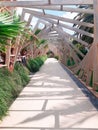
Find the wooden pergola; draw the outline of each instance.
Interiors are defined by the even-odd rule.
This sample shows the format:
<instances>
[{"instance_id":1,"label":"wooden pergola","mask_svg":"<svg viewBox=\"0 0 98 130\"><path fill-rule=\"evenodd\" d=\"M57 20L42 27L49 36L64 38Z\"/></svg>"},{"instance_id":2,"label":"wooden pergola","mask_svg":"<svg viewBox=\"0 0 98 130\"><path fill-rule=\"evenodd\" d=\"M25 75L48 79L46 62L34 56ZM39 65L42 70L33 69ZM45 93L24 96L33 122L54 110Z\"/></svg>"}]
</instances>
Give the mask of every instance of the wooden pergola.
<instances>
[{"instance_id":1,"label":"wooden pergola","mask_svg":"<svg viewBox=\"0 0 98 130\"><path fill-rule=\"evenodd\" d=\"M92 87L94 91L97 90L98 90L98 0L40 0L36 1L32 0L34 1L0 1L0 7L22 7L21 20L25 22L25 18L26 14L29 14L29 17L27 21L26 19L27 24L27 28L28 27L32 25L32 19L35 17L39 19L36 23L35 28L34 26L33 32L38 28L41 23L45 26L44 27L40 33L38 35L39 38L46 38L47 40L52 39L52 40L56 38L57 40L60 39L60 44L59 42L57 49L58 47L59 52L62 51L62 55L60 55L60 61L66 65L66 61L68 57L68 56L72 55L71 56L75 62L75 65L69 68L74 72L72 73L77 74L78 72L78 77L83 80L86 84L88 87L92 76L93 74L93 85ZM86 14L92 14L94 17L94 22L92 23L85 22L73 19L67 18L66 15L64 17L56 15L57 13L55 14L47 13L47 10L54 11L58 11L66 13L66 12ZM69 32L69 31L73 31L82 35L89 36L87 37L93 38L93 42L87 54L85 55L71 42L74 40L78 42L88 48L89 48L89 43L86 42L77 37ZM72 26L71 24L74 24L78 26L82 26L92 28L94 29L94 33L90 33L81 29ZM80 5L90 5L94 8L81 9L83 8L73 8L73 5L77 6ZM77 52L83 59L82 60L77 56ZM61 47L59 51L59 46L61 46L62 44L62 49ZM6 63L8 63L8 59L10 59L8 57ZM6 53L9 53L9 49L8 52ZM55 31L55 33L52 32ZM63 31L66 30L68 31ZM19 37L18 40L19 42Z\"/></svg>"}]
</instances>

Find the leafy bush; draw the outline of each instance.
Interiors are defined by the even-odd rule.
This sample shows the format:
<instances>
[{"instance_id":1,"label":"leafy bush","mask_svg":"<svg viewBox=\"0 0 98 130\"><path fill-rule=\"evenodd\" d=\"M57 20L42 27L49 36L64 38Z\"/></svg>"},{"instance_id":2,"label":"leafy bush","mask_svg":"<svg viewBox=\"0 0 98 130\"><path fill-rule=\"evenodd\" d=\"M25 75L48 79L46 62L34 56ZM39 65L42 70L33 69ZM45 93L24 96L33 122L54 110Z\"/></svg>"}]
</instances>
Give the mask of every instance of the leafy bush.
<instances>
[{"instance_id":1,"label":"leafy bush","mask_svg":"<svg viewBox=\"0 0 98 130\"><path fill-rule=\"evenodd\" d=\"M47 58L46 56L40 56L42 57L37 57L33 59L30 58L27 62L27 68L32 72L37 72L44 63Z\"/></svg>"},{"instance_id":2,"label":"leafy bush","mask_svg":"<svg viewBox=\"0 0 98 130\"><path fill-rule=\"evenodd\" d=\"M0 68L0 118L1 120L3 116L7 114L6 113L9 107L13 101L18 95L22 89L24 85L26 85L29 81L28 73L29 73L27 69L28 68L26 68L22 65L18 63L16 63L15 66L15 68L13 72L12 73L7 70L9 69L5 68Z\"/></svg>"},{"instance_id":3,"label":"leafy bush","mask_svg":"<svg viewBox=\"0 0 98 130\"><path fill-rule=\"evenodd\" d=\"M59 56L55 55L57 56L54 56L55 59L59 60Z\"/></svg>"},{"instance_id":4,"label":"leafy bush","mask_svg":"<svg viewBox=\"0 0 98 130\"><path fill-rule=\"evenodd\" d=\"M15 65L15 69L21 78L22 84L22 86L25 86L29 81L29 77L28 76L29 72L26 67L19 63L16 63ZM18 82L17 80L16 82Z\"/></svg>"},{"instance_id":5,"label":"leafy bush","mask_svg":"<svg viewBox=\"0 0 98 130\"><path fill-rule=\"evenodd\" d=\"M36 59L31 59L31 57L28 61L27 65L28 69L32 72L37 72L39 70L40 66L38 62L37 63Z\"/></svg>"}]
</instances>

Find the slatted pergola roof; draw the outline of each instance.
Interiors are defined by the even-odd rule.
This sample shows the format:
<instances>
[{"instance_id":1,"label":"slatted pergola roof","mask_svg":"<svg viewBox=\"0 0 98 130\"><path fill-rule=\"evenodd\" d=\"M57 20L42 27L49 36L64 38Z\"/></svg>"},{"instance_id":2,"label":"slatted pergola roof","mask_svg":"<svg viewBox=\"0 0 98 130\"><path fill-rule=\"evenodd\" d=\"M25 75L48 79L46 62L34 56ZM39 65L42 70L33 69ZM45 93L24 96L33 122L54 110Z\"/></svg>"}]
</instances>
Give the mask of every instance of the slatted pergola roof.
<instances>
[{"instance_id":1,"label":"slatted pergola roof","mask_svg":"<svg viewBox=\"0 0 98 130\"><path fill-rule=\"evenodd\" d=\"M98 38L98 0L33 0L31 1L0 1L0 7L22 7L21 20L25 21L25 18L28 13L28 19L26 20L27 24L27 28L28 27L32 25L33 27L32 21L34 17L38 18L33 28L33 32L41 25L39 24L43 24L43 28L41 32L40 32L38 36L46 39L51 40L51 42L55 41L58 39L60 43L59 44L63 43L65 48L64 49L64 57L66 60L66 56L65 56L67 53L66 48L70 51L74 60L78 66L75 70L76 73L76 69L77 70L81 71L80 76L81 77L82 75L83 79L85 76L86 78L87 85L90 79L92 71L93 71L94 78L93 83L95 87L96 85L94 84L98 84L98 68L97 49L94 54L94 48L97 48ZM89 14L93 16L94 16L93 22L92 23L83 21L79 19L72 19L74 18L70 15L74 13L78 13L87 15ZM88 48L89 52L85 56L73 43L73 41L77 41L80 44ZM92 44L92 46L90 50L89 51L89 46L90 46L88 42L81 39L75 35L74 34L76 33L82 36L84 36L83 35L93 39L91 46ZM92 33L93 32L84 31L83 29L79 28L80 26L90 28L95 31ZM82 61L78 58L77 53L84 59ZM88 8L83 8L79 8L80 4L82 7L84 6L88 6ZM71 17L66 17L67 15L68 12L70 16Z\"/></svg>"},{"instance_id":2,"label":"slatted pergola roof","mask_svg":"<svg viewBox=\"0 0 98 130\"><path fill-rule=\"evenodd\" d=\"M6 6L7 7L11 6L12 7L23 7L23 11L22 14L21 19L24 20L25 16L26 13L30 14L29 17L28 22L28 26L31 23L32 19L34 16L44 21L42 22L41 23L44 23L45 27L48 21L52 26L56 25L62 28L62 27L68 30L77 32L78 33L82 33L80 34L86 35L93 38L95 36L92 34L79 29L73 27L68 25L69 23L71 24L75 24L92 28L93 26L94 28L94 24L78 21L70 18L66 18L66 12L74 12L81 13L94 14L94 10L92 9L88 9L74 8L71 6L76 5L93 5L93 0L89 0L89 3L88 0L76 0L78 1L72 0L67 0L69 1L61 0L35 0L37 1L31 0L33 1L15 1L11 2L7 1L0 2L0 7ZM70 38L75 40L83 44L84 45L88 46L88 43L85 42L73 36L68 33L64 32L64 34L67 38L71 37ZM59 16L58 17L57 12L55 12L52 14L50 13L49 15L49 11L47 14L47 10L48 10L54 11L59 11L65 13L64 18L63 16ZM38 9L42 10L41 13ZM38 10L33 10L31 9L36 9ZM40 22L37 24L38 26L40 23ZM45 22L46 20L46 24Z\"/></svg>"}]
</instances>

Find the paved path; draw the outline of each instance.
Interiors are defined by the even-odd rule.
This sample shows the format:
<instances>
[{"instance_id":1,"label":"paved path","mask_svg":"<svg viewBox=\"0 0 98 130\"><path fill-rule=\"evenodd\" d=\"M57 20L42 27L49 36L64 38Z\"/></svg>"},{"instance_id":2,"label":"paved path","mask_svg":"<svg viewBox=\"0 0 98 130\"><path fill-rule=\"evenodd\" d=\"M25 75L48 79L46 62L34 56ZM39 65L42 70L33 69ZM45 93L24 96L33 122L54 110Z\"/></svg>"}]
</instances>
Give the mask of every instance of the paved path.
<instances>
[{"instance_id":1,"label":"paved path","mask_svg":"<svg viewBox=\"0 0 98 130\"><path fill-rule=\"evenodd\" d=\"M4 119L0 125L0 130L52 130L98 130L98 112L90 100L91 100L89 96L85 96L85 95L81 90L62 67L61 66L58 62L57 60L50 58L45 63L39 72L34 75L31 79L30 83L25 87L20 95L17 99L12 105L9 110L9 112L8 116Z\"/></svg>"}]
</instances>

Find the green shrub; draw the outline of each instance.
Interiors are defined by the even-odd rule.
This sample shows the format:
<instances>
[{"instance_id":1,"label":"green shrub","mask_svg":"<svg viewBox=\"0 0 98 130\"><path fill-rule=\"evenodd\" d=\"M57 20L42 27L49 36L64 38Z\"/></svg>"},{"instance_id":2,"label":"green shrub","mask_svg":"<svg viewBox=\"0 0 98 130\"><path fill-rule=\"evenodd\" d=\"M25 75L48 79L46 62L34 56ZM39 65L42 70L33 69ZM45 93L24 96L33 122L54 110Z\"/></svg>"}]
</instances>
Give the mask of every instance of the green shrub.
<instances>
[{"instance_id":1,"label":"green shrub","mask_svg":"<svg viewBox=\"0 0 98 130\"><path fill-rule=\"evenodd\" d=\"M0 77L5 76L11 76L11 74L8 70L7 68L1 68L0 71Z\"/></svg>"},{"instance_id":2,"label":"green shrub","mask_svg":"<svg viewBox=\"0 0 98 130\"><path fill-rule=\"evenodd\" d=\"M37 72L38 71L40 67L39 62L35 59L30 59L29 58L28 63L30 66L30 71L33 72Z\"/></svg>"},{"instance_id":3,"label":"green shrub","mask_svg":"<svg viewBox=\"0 0 98 130\"><path fill-rule=\"evenodd\" d=\"M4 91L1 87L0 89L0 99L2 99L3 98L6 103L7 107L9 106L12 100L12 97L11 93L7 92L9 91Z\"/></svg>"},{"instance_id":4,"label":"green shrub","mask_svg":"<svg viewBox=\"0 0 98 130\"><path fill-rule=\"evenodd\" d=\"M5 114L6 116L6 113L8 109L8 107L5 100L4 100L2 96L0 99L0 121Z\"/></svg>"},{"instance_id":5,"label":"green shrub","mask_svg":"<svg viewBox=\"0 0 98 130\"><path fill-rule=\"evenodd\" d=\"M43 62L45 62L45 61L47 58L46 54L45 56L42 56L40 57Z\"/></svg>"},{"instance_id":6,"label":"green shrub","mask_svg":"<svg viewBox=\"0 0 98 130\"><path fill-rule=\"evenodd\" d=\"M59 60L59 56L55 55L57 56L54 56L55 59Z\"/></svg>"},{"instance_id":7,"label":"green shrub","mask_svg":"<svg viewBox=\"0 0 98 130\"><path fill-rule=\"evenodd\" d=\"M44 63L43 59L40 57L38 57L35 59L39 65L40 66L42 66Z\"/></svg>"},{"instance_id":8,"label":"green shrub","mask_svg":"<svg viewBox=\"0 0 98 130\"><path fill-rule=\"evenodd\" d=\"M15 67L13 72L9 72L7 68L0 68L0 118L1 120L3 116L6 115L8 109L12 102L13 102L20 92L22 90L23 86L25 86L29 81L30 80L28 76L29 72L28 69L21 64L20 63L17 63L16 62ZM29 70L33 70L31 71L34 72L38 71L42 64L43 64L47 57L45 56L40 56L42 57L38 57L34 59L29 59L28 64L28 65Z\"/></svg>"},{"instance_id":9,"label":"green shrub","mask_svg":"<svg viewBox=\"0 0 98 130\"><path fill-rule=\"evenodd\" d=\"M18 95L22 89L24 85L25 86L29 81L29 77L28 76L29 72L26 67L25 68L22 64L16 63L15 66L15 68L13 72L12 73L7 70L9 69L5 68L0 68L0 118L1 120L3 116L6 115L8 109L11 104L15 99Z\"/></svg>"},{"instance_id":10,"label":"green shrub","mask_svg":"<svg viewBox=\"0 0 98 130\"><path fill-rule=\"evenodd\" d=\"M30 58L27 62L27 67L31 72L35 72L39 71L40 68L44 63L47 58L46 56L40 56L42 57L37 57L33 59Z\"/></svg>"},{"instance_id":11,"label":"green shrub","mask_svg":"<svg viewBox=\"0 0 98 130\"><path fill-rule=\"evenodd\" d=\"M22 86L25 86L29 81L29 77L28 76L29 72L26 67L25 67L21 64L20 63L16 63L15 65L15 69L18 73L21 78L22 84Z\"/></svg>"}]
</instances>

